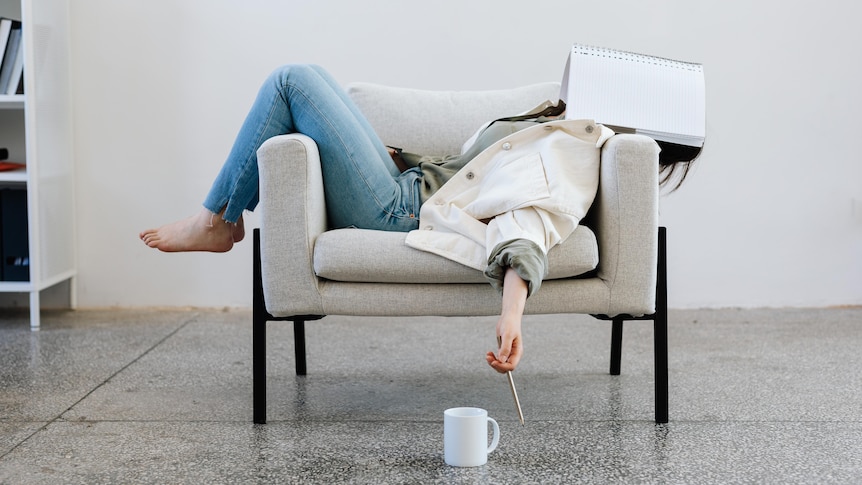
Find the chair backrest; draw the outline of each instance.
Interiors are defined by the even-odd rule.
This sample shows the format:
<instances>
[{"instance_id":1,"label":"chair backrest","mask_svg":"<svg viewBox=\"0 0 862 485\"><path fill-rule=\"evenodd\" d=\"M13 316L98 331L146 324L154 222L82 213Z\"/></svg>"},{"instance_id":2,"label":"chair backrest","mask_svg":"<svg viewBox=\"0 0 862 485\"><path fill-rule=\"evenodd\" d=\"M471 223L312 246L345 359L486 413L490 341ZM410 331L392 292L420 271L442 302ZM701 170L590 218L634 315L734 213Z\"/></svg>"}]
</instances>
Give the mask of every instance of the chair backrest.
<instances>
[{"instance_id":1,"label":"chair backrest","mask_svg":"<svg viewBox=\"0 0 862 485\"><path fill-rule=\"evenodd\" d=\"M561 86L555 82L548 82L511 89L480 91L435 91L393 87L367 83L355 83L348 85L347 92L360 108L385 144L402 148L406 151L426 155L450 155L459 153L463 144L481 125L490 120L522 113L547 100L557 103Z\"/></svg>"}]
</instances>

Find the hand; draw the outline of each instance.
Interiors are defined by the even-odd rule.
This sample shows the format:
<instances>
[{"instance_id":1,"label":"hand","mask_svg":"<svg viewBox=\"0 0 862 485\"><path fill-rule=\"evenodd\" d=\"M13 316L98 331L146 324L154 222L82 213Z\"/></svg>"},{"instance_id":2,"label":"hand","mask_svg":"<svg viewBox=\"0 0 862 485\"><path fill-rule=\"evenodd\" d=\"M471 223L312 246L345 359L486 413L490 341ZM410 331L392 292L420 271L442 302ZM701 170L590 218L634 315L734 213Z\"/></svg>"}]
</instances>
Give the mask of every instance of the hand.
<instances>
[{"instance_id":1,"label":"hand","mask_svg":"<svg viewBox=\"0 0 862 485\"><path fill-rule=\"evenodd\" d=\"M402 173L409 169L409 168L406 164L402 158L399 150L391 147L387 147L388 152L393 161L400 172Z\"/></svg>"},{"instance_id":2,"label":"hand","mask_svg":"<svg viewBox=\"0 0 862 485\"><path fill-rule=\"evenodd\" d=\"M490 366L500 373L504 373L515 370L523 355L523 345L521 333L521 321L520 317L511 317L501 316L497 325L497 333L500 337L501 344L497 354L490 351L486 354L486 360Z\"/></svg>"}]
</instances>

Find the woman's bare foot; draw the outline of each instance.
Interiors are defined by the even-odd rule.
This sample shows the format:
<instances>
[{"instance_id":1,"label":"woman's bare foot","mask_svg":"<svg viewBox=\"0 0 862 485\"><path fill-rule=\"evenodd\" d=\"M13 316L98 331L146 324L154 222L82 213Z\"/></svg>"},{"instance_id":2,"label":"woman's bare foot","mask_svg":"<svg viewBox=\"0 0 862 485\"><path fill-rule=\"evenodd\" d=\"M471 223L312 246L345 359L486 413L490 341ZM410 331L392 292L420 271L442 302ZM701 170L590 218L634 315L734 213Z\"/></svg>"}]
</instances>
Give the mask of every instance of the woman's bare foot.
<instances>
[{"instance_id":1,"label":"woman's bare foot","mask_svg":"<svg viewBox=\"0 0 862 485\"><path fill-rule=\"evenodd\" d=\"M158 249L165 252L182 252L193 251L226 252L232 248L234 243L243 239L245 233L241 217L236 224L228 223L222 219L221 214L214 214L205 208L197 215L154 229L143 231L139 236L149 247Z\"/></svg>"}]
</instances>

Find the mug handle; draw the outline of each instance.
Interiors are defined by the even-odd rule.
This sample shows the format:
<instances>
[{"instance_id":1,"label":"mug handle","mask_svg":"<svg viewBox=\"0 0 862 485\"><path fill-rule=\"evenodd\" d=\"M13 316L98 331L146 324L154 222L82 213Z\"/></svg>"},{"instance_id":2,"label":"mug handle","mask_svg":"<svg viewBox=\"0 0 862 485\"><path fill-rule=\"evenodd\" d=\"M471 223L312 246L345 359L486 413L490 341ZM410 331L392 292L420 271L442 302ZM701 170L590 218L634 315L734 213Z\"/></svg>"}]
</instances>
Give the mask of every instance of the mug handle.
<instances>
[{"instance_id":1,"label":"mug handle","mask_svg":"<svg viewBox=\"0 0 862 485\"><path fill-rule=\"evenodd\" d=\"M493 435L491 443L488 448L487 451L489 454L495 450L499 442L500 432L498 424L492 417L488 417L488 422L493 425Z\"/></svg>"}]
</instances>

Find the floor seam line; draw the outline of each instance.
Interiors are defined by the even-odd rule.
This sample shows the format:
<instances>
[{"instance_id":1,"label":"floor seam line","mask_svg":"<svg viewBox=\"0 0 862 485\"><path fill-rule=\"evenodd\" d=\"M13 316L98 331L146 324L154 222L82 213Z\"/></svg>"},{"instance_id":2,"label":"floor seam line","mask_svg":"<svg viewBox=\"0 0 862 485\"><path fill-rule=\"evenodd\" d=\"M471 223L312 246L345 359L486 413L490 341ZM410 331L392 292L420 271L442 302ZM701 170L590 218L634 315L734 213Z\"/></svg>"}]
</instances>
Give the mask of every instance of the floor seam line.
<instances>
[{"instance_id":1,"label":"floor seam line","mask_svg":"<svg viewBox=\"0 0 862 485\"><path fill-rule=\"evenodd\" d=\"M64 415L110 381L112 379L147 355L159 346L195 320L199 317L199 313L196 313L188 318L175 329L170 332L128 363L99 383L79 399L24 438L5 452L0 455L0 461L12 453L22 445L54 423L59 421ZM43 421L33 421L37 423Z\"/></svg>"}]
</instances>

